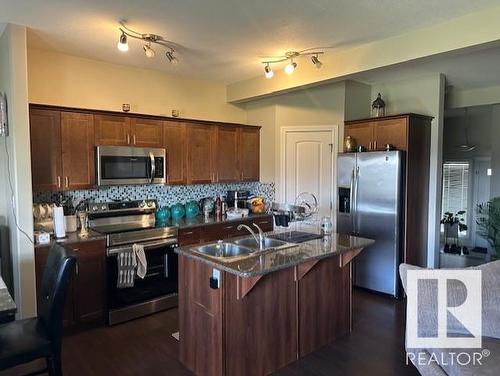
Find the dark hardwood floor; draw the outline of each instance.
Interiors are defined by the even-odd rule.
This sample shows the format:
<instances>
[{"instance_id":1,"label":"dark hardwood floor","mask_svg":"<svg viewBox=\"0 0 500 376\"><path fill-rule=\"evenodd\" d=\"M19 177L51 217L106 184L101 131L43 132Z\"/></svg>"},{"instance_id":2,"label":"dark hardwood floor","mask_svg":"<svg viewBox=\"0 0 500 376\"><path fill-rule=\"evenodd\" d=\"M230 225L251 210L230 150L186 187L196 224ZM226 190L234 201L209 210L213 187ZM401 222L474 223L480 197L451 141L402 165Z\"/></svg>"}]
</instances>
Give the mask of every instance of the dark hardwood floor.
<instances>
[{"instance_id":1,"label":"dark hardwood floor","mask_svg":"<svg viewBox=\"0 0 500 376\"><path fill-rule=\"evenodd\" d=\"M192 375L178 361L178 342L170 335L177 330L177 310L171 310L113 327L102 327L66 336L63 345L63 368L66 376L96 376L107 375L111 376L154 375ZM325 375L419 375L413 366L405 366L404 339L404 327L405 317L404 302L366 292L361 290L355 290L353 306L354 323L353 331L350 335L303 358L276 373L281 376L313 375L318 376ZM33 370L37 363L28 366L0 372L0 376L18 375Z\"/></svg>"}]
</instances>

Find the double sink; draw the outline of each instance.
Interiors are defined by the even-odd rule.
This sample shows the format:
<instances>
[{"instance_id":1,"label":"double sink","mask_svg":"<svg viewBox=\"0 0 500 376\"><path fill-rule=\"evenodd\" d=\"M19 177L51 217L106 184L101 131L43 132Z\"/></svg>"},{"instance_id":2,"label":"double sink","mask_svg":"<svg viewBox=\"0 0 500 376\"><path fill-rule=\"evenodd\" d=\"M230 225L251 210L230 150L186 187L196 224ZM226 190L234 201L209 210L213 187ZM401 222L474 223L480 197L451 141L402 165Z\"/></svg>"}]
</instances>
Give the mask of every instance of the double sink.
<instances>
[{"instance_id":1,"label":"double sink","mask_svg":"<svg viewBox=\"0 0 500 376\"><path fill-rule=\"evenodd\" d=\"M219 241L216 243L206 245L192 248L192 251L212 257L220 259L224 259L231 260L232 258L249 256L258 252L262 252L272 250L291 247L297 245L280 240L265 237L259 244L252 236L231 241Z\"/></svg>"}]
</instances>

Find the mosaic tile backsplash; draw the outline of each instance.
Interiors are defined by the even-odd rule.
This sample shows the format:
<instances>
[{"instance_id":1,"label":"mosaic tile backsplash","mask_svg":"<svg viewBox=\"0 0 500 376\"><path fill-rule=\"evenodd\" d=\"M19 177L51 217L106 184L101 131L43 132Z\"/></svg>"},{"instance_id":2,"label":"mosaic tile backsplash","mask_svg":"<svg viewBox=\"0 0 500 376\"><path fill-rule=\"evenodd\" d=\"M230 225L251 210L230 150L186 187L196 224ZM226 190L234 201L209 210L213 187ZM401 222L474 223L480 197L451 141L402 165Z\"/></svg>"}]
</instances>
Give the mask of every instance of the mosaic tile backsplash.
<instances>
[{"instance_id":1,"label":"mosaic tile backsplash","mask_svg":"<svg viewBox=\"0 0 500 376\"><path fill-rule=\"evenodd\" d=\"M174 186L152 185L140 185L120 186L102 187L92 190L82 190L58 192L34 192L33 197L33 203L49 203L58 201L61 194L64 199L71 198L76 202L86 199L95 202L106 202L116 200L131 200L156 199L161 206L170 206L176 203L184 203L191 200L199 200L205 197L214 197L221 194L225 195L228 190L247 190L258 196L264 197L267 202L273 202L275 195L275 183L270 183L251 182L249 183L217 184Z\"/></svg>"}]
</instances>

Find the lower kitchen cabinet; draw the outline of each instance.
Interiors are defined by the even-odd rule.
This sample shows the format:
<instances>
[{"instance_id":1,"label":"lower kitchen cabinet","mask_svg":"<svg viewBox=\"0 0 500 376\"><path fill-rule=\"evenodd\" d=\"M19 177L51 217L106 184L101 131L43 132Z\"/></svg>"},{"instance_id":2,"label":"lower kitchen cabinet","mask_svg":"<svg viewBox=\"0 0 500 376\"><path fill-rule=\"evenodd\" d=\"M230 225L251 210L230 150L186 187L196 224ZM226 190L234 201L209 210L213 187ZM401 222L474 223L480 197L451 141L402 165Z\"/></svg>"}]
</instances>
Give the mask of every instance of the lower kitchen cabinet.
<instances>
[{"instance_id":1,"label":"lower kitchen cabinet","mask_svg":"<svg viewBox=\"0 0 500 376\"><path fill-rule=\"evenodd\" d=\"M100 240L69 244L65 246L74 251L77 258L77 262L75 270L72 276L66 299L63 323L64 327L68 327L77 324L96 322L102 322L105 316L106 298L105 242ZM49 251L48 247L40 247L35 249L35 262L36 282L37 294L40 289L43 274Z\"/></svg>"}]
</instances>

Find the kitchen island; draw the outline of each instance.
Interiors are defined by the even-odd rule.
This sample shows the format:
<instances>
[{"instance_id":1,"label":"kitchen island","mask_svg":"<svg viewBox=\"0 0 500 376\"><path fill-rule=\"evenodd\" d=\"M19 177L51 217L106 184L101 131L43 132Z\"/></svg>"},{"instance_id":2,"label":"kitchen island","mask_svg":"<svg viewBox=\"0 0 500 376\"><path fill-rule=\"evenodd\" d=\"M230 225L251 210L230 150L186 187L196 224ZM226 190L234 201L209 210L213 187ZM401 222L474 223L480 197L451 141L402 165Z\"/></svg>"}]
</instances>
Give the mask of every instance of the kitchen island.
<instances>
[{"instance_id":1,"label":"kitchen island","mask_svg":"<svg viewBox=\"0 0 500 376\"><path fill-rule=\"evenodd\" d=\"M263 251L229 257L222 257L200 252L202 246L189 246L178 248L179 258L179 305L180 361L197 375L263 375L268 374L349 333L351 329L351 261L367 246L371 244L372 240L340 234L334 234L328 237L316 239L298 244L288 244ZM242 237L226 240L225 244L236 244ZM267 233L271 238L275 233Z\"/></svg>"}]
</instances>

